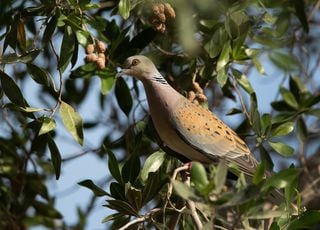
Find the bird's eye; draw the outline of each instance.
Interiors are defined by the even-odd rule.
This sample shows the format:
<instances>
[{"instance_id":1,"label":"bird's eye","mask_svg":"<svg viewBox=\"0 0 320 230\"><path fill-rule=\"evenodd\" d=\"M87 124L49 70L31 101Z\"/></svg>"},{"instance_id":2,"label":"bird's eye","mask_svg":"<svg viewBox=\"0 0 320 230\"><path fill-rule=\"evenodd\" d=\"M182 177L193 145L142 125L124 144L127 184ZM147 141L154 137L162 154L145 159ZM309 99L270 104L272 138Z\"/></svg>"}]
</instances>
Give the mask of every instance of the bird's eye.
<instances>
[{"instance_id":1,"label":"bird's eye","mask_svg":"<svg viewBox=\"0 0 320 230\"><path fill-rule=\"evenodd\" d=\"M133 59L131 65L134 66L138 65L140 62L138 59Z\"/></svg>"}]
</instances>

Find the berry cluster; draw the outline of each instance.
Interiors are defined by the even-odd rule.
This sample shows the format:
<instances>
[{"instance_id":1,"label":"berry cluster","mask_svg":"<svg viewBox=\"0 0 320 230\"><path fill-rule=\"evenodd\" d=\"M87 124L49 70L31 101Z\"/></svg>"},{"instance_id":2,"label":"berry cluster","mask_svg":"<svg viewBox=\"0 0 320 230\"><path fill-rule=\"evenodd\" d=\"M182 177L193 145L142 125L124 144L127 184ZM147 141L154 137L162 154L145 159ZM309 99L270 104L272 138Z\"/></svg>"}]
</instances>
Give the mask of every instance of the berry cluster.
<instances>
[{"instance_id":1,"label":"berry cluster","mask_svg":"<svg viewBox=\"0 0 320 230\"><path fill-rule=\"evenodd\" d=\"M193 81L192 86L192 90L189 91L187 97L190 101L196 104L200 104L205 102L207 101L207 97L205 95L203 90L197 82Z\"/></svg>"},{"instance_id":2,"label":"berry cluster","mask_svg":"<svg viewBox=\"0 0 320 230\"><path fill-rule=\"evenodd\" d=\"M158 4L153 4L152 7L152 11L153 13L149 19L149 20L152 25L154 29L162 33L164 33L166 29L166 24L167 19L174 19L176 16L175 11L169 3L165 3L165 4L160 3Z\"/></svg>"},{"instance_id":3,"label":"berry cluster","mask_svg":"<svg viewBox=\"0 0 320 230\"><path fill-rule=\"evenodd\" d=\"M106 65L107 60L105 55L106 49L106 48L105 44L101 41L97 41L95 45L93 44L88 44L86 48L86 52L87 54L85 60L87 62L95 62L97 66L98 69L103 69L107 66Z\"/></svg>"}]
</instances>

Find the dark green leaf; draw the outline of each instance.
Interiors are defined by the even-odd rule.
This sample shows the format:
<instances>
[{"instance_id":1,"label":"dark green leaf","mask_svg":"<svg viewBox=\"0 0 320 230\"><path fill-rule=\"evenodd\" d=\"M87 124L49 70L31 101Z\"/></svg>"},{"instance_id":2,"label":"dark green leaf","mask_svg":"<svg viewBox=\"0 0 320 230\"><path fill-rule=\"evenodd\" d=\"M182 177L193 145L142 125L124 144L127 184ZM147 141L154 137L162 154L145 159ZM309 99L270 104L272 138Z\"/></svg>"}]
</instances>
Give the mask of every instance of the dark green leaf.
<instances>
[{"instance_id":1,"label":"dark green leaf","mask_svg":"<svg viewBox=\"0 0 320 230\"><path fill-rule=\"evenodd\" d=\"M107 200L107 204L108 203L106 206L114 210L116 210L122 214L125 215L139 216L139 213L128 203L124 201L118 200Z\"/></svg>"},{"instance_id":2,"label":"dark green leaf","mask_svg":"<svg viewBox=\"0 0 320 230\"><path fill-rule=\"evenodd\" d=\"M285 123L284 123L278 126L272 131L272 135L270 136L274 137L283 136L288 134L292 132L294 128L294 123L292 122L287 122Z\"/></svg>"},{"instance_id":3,"label":"dark green leaf","mask_svg":"<svg viewBox=\"0 0 320 230\"><path fill-rule=\"evenodd\" d=\"M115 89L115 94L119 105L122 111L128 116L131 110L133 103L129 88L123 78L119 77L116 82Z\"/></svg>"},{"instance_id":4,"label":"dark green leaf","mask_svg":"<svg viewBox=\"0 0 320 230\"><path fill-rule=\"evenodd\" d=\"M53 16L52 16L45 29L43 36L42 42L44 45L48 43L52 38L54 32L57 26L58 18L58 17L59 16L55 15Z\"/></svg>"},{"instance_id":5,"label":"dark green leaf","mask_svg":"<svg viewBox=\"0 0 320 230\"><path fill-rule=\"evenodd\" d=\"M120 184L116 182L112 182L110 185L110 192L113 198L117 199L118 200L125 200L125 190L124 185Z\"/></svg>"},{"instance_id":6,"label":"dark green leaf","mask_svg":"<svg viewBox=\"0 0 320 230\"><path fill-rule=\"evenodd\" d=\"M56 210L54 208L50 203L46 203L38 201L37 202L36 200L32 202L32 204L38 214L39 215L40 215L52 218L61 219L62 217L62 215Z\"/></svg>"},{"instance_id":7,"label":"dark green leaf","mask_svg":"<svg viewBox=\"0 0 320 230\"><path fill-rule=\"evenodd\" d=\"M233 108L229 110L226 114L227 115L241 114L244 112L240 109L236 108Z\"/></svg>"},{"instance_id":8,"label":"dark green leaf","mask_svg":"<svg viewBox=\"0 0 320 230\"><path fill-rule=\"evenodd\" d=\"M302 116L300 116L297 120L296 127L296 131L298 139L302 142L303 142L307 139L308 133L308 131L304 120Z\"/></svg>"},{"instance_id":9,"label":"dark green leaf","mask_svg":"<svg viewBox=\"0 0 320 230\"><path fill-rule=\"evenodd\" d=\"M84 180L78 183L78 184L89 189L93 192L95 196L105 196L109 194L102 189L96 185L94 183L92 180Z\"/></svg>"},{"instance_id":10,"label":"dark green leaf","mask_svg":"<svg viewBox=\"0 0 320 230\"><path fill-rule=\"evenodd\" d=\"M297 218L291 222L287 228L288 229L292 230L309 229L317 229L318 224L319 226L320 216L320 211L318 210L310 210L303 213Z\"/></svg>"},{"instance_id":11,"label":"dark green leaf","mask_svg":"<svg viewBox=\"0 0 320 230\"><path fill-rule=\"evenodd\" d=\"M75 140L81 145L83 145L83 124L82 119L78 113L68 104L62 101L61 100L60 109L60 115L64 125L70 133Z\"/></svg>"},{"instance_id":12,"label":"dark green leaf","mask_svg":"<svg viewBox=\"0 0 320 230\"><path fill-rule=\"evenodd\" d=\"M43 117L41 120L42 124L41 123L41 127L38 134L39 136L44 134L48 133L54 129L55 129L56 125L56 124L55 120L52 119L47 117Z\"/></svg>"},{"instance_id":13,"label":"dark green leaf","mask_svg":"<svg viewBox=\"0 0 320 230\"><path fill-rule=\"evenodd\" d=\"M60 56L58 65L61 71L63 73L71 61L75 48L75 37L72 30L70 26L65 26L64 34L61 46L60 52Z\"/></svg>"},{"instance_id":14,"label":"dark green leaf","mask_svg":"<svg viewBox=\"0 0 320 230\"><path fill-rule=\"evenodd\" d=\"M154 38L156 35L157 34L153 28L148 28L146 29L145 29L139 33L130 41L129 45L130 49L136 49L141 50L145 48Z\"/></svg>"},{"instance_id":15,"label":"dark green leaf","mask_svg":"<svg viewBox=\"0 0 320 230\"><path fill-rule=\"evenodd\" d=\"M7 64L19 62L24 63L29 63L33 61L39 54L42 51L39 49L33 49L26 52L21 55L18 55L14 53L4 55L0 57L0 64Z\"/></svg>"},{"instance_id":16,"label":"dark green leaf","mask_svg":"<svg viewBox=\"0 0 320 230\"><path fill-rule=\"evenodd\" d=\"M53 80L51 75L45 70L33 64L29 63L28 65L27 63L27 70L30 74L34 81L42 85L55 89L54 81Z\"/></svg>"},{"instance_id":17,"label":"dark green leaf","mask_svg":"<svg viewBox=\"0 0 320 230\"><path fill-rule=\"evenodd\" d=\"M1 85L4 92L11 102L19 106L24 107L27 105L25 100L20 90L20 89L13 79L11 78L5 73L0 70L0 75Z\"/></svg>"},{"instance_id":18,"label":"dark green leaf","mask_svg":"<svg viewBox=\"0 0 320 230\"><path fill-rule=\"evenodd\" d=\"M263 114L261 118L261 130L262 134L266 134L266 133L269 129L271 125L271 115L269 114Z\"/></svg>"},{"instance_id":19,"label":"dark green leaf","mask_svg":"<svg viewBox=\"0 0 320 230\"><path fill-rule=\"evenodd\" d=\"M309 26L307 17L305 11L306 11L305 2L302 0L295 0L293 2L295 9L295 13L298 18L299 19L302 26L305 32L308 33L309 31Z\"/></svg>"},{"instance_id":20,"label":"dark green leaf","mask_svg":"<svg viewBox=\"0 0 320 230\"><path fill-rule=\"evenodd\" d=\"M115 213L115 214L108 215L107 217L103 218L103 221L102 219L101 223L105 223L111 221L113 221L119 218L123 217L123 214L119 213Z\"/></svg>"},{"instance_id":21,"label":"dark green leaf","mask_svg":"<svg viewBox=\"0 0 320 230\"><path fill-rule=\"evenodd\" d=\"M120 183L122 183L123 182L119 167L117 160L115 156L112 151L107 148L104 145L104 149L107 153L109 158L108 161L108 166L110 173L114 179L115 179Z\"/></svg>"},{"instance_id":22,"label":"dark green leaf","mask_svg":"<svg viewBox=\"0 0 320 230\"><path fill-rule=\"evenodd\" d=\"M165 178L161 178L161 173L157 172L158 173L151 173L153 172L149 173L148 179L143 189L142 193L143 199L142 203L143 205L148 203L150 200L154 199L157 194L158 194L160 190L164 185L167 181Z\"/></svg>"},{"instance_id":23,"label":"dark green leaf","mask_svg":"<svg viewBox=\"0 0 320 230\"><path fill-rule=\"evenodd\" d=\"M142 181L146 181L150 172L156 172L160 167L164 161L165 159L165 152L161 151L157 151L149 156L146 160L142 169L140 173L140 178L141 176Z\"/></svg>"},{"instance_id":24,"label":"dark green leaf","mask_svg":"<svg viewBox=\"0 0 320 230\"><path fill-rule=\"evenodd\" d=\"M51 136L52 135L47 135L48 139L48 146L51 154L51 158L52 162L55 172L56 176L56 180L58 180L60 176L61 166L61 155L57 146L55 142Z\"/></svg>"},{"instance_id":25,"label":"dark green leaf","mask_svg":"<svg viewBox=\"0 0 320 230\"><path fill-rule=\"evenodd\" d=\"M132 206L138 213L141 208L142 202L142 194L140 189L137 189L131 186L127 189L126 193L126 197L131 206Z\"/></svg>"},{"instance_id":26,"label":"dark green leaf","mask_svg":"<svg viewBox=\"0 0 320 230\"><path fill-rule=\"evenodd\" d=\"M265 169L266 169L270 171L272 171L274 166L273 162L269 154L265 149L262 144L261 146L260 144L259 148L260 158L264 165L265 165Z\"/></svg>"},{"instance_id":27,"label":"dark green leaf","mask_svg":"<svg viewBox=\"0 0 320 230\"><path fill-rule=\"evenodd\" d=\"M140 160L137 154L133 155L132 154L128 160L127 160L122 168L121 172L124 182L128 182L130 181L133 185L136 180L139 174L140 170Z\"/></svg>"},{"instance_id":28,"label":"dark green leaf","mask_svg":"<svg viewBox=\"0 0 320 230\"><path fill-rule=\"evenodd\" d=\"M280 142L272 142L270 141L268 142L273 149L277 152L283 156L288 157L293 155L294 153L294 149L288 145Z\"/></svg>"}]
</instances>

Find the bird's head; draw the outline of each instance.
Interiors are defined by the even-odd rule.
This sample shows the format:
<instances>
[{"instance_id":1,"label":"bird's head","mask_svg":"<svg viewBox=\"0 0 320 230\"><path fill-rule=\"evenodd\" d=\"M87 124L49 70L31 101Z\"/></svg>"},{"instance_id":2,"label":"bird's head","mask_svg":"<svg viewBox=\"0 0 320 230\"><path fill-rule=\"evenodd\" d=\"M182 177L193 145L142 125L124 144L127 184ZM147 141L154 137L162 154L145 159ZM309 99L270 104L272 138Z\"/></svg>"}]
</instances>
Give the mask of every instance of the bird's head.
<instances>
[{"instance_id":1,"label":"bird's head","mask_svg":"<svg viewBox=\"0 0 320 230\"><path fill-rule=\"evenodd\" d=\"M145 56L141 55L136 55L130 57L126 59L125 64L124 62L122 71L116 76L128 75L136 78L142 81L152 77L154 74L158 73L158 71L153 63L150 59Z\"/></svg>"}]
</instances>

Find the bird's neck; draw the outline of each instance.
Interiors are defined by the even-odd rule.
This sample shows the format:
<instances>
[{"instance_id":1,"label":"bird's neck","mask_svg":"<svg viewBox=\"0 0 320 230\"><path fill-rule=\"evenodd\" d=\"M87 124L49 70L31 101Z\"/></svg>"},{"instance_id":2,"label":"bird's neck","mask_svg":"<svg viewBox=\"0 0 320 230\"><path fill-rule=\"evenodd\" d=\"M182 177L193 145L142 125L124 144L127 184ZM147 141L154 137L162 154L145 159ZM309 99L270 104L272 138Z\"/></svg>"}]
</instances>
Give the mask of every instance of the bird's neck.
<instances>
[{"instance_id":1,"label":"bird's neck","mask_svg":"<svg viewBox=\"0 0 320 230\"><path fill-rule=\"evenodd\" d=\"M183 96L179 93L171 86L169 84L161 75L160 73L159 73L144 81L143 82L146 93L147 94L148 102L151 114L153 113L157 113L158 108L153 108L152 105L157 105L163 109L170 107L174 107L179 99L181 99Z\"/></svg>"}]
</instances>

